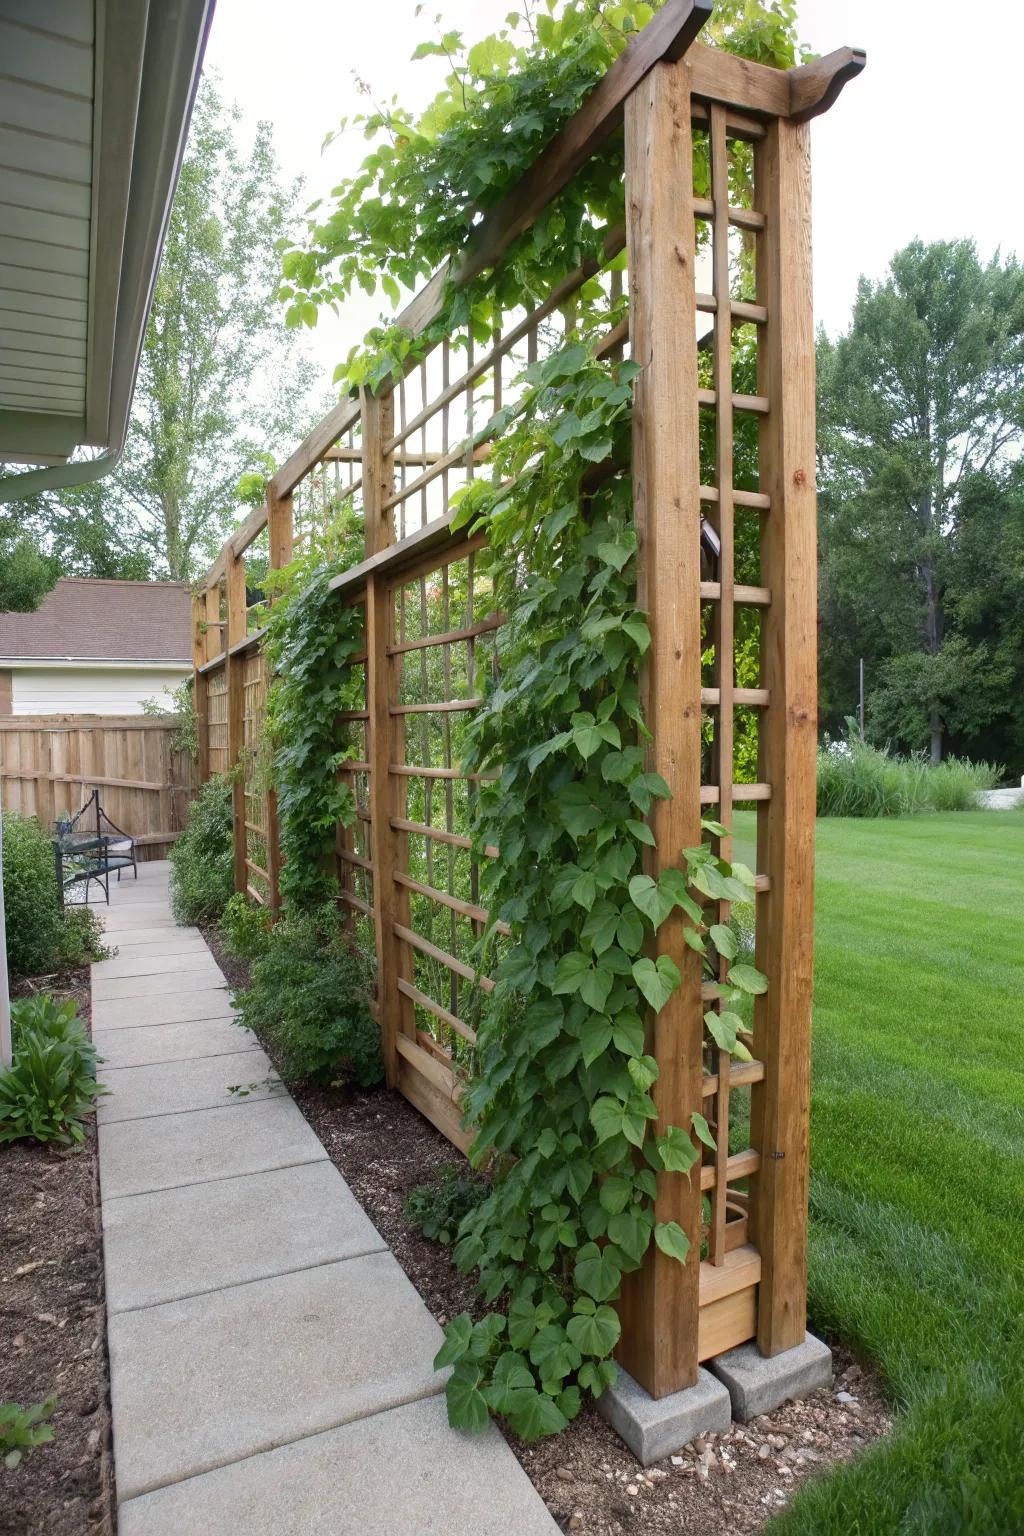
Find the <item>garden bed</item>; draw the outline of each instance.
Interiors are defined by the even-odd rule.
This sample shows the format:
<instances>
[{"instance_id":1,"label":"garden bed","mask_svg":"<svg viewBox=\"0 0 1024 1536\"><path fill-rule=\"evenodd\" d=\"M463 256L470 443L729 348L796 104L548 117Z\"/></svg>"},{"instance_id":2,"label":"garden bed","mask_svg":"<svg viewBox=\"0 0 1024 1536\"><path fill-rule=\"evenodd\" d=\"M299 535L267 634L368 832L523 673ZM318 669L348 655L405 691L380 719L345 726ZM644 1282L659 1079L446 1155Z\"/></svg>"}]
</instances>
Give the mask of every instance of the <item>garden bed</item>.
<instances>
[{"instance_id":1,"label":"garden bed","mask_svg":"<svg viewBox=\"0 0 1024 1536\"><path fill-rule=\"evenodd\" d=\"M90 1117L83 1145L70 1149L22 1141L0 1149L0 1287L0 1338L0 1402L38 1403L55 1394L54 1441L28 1454L14 1470L0 1465L0 1536L69 1536L113 1532L113 1485L110 1455L110 1419L95 1121ZM20 984L18 993L46 991L59 998L73 997L83 1018L89 1014L88 969Z\"/></svg>"},{"instance_id":2,"label":"garden bed","mask_svg":"<svg viewBox=\"0 0 1024 1536\"><path fill-rule=\"evenodd\" d=\"M731 1536L759 1530L809 1476L852 1458L887 1431L891 1421L877 1383L847 1356L836 1354L836 1385L725 1434L707 1437L645 1472L594 1408L586 1408L561 1436L527 1445L505 1436L562 1529L594 1536L659 1536L699 1530L703 1536ZM454 1269L449 1249L424 1238L405 1216L404 1203L411 1188L434 1181L444 1165L460 1158L455 1148L397 1093L381 1089L359 1091L292 1087L293 1096L336 1165L439 1323L475 1306L471 1284ZM203 933L231 985L245 985L248 969L226 953L215 927Z\"/></svg>"}]
</instances>

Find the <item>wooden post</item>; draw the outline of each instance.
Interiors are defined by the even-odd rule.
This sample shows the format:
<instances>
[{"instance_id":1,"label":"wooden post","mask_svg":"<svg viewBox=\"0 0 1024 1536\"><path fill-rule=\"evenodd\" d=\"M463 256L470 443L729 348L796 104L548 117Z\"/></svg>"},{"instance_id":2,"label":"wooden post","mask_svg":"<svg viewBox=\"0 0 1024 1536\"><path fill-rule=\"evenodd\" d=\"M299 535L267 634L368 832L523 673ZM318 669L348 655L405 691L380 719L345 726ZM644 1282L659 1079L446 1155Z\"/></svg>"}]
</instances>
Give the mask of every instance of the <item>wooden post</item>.
<instances>
[{"instance_id":1,"label":"wooden post","mask_svg":"<svg viewBox=\"0 0 1024 1536\"><path fill-rule=\"evenodd\" d=\"M246 594L244 557L232 554L228 560L226 576L226 622L225 640L228 693L228 765L235 774L232 787L234 870L236 891L245 892L248 884L245 786L243 758L244 746L244 679L245 657L240 654L232 654L231 648L246 637Z\"/></svg>"},{"instance_id":2,"label":"wooden post","mask_svg":"<svg viewBox=\"0 0 1024 1536\"><path fill-rule=\"evenodd\" d=\"M294 507L292 494L282 496L277 493L275 483L272 479L267 485L267 510L270 569L280 569L291 563L294 556ZM281 908L280 875L282 862L280 842L280 829L275 788L271 786L267 789L265 801L266 852L269 881L269 903L272 911L277 912Z\"/></svg>"},{"instance_id":3,"label":"wooden post","mask_svg":"<svg viewBox=\"0 0 1024 1536\"><path fill-rule=\"evenodd\" d=\"M206 658L205 636L203 630L205 605L202 594L194 593L192 599L193 651L193 704L196 720L198 789L209 777L209 740L208 695L206 676L199 671Z\"/></svg>"},{"instance_id":4,"label":"wooden post","mask_svg":"<svg viewBox=\"0 0 1024 1536\"><path fill-rule=\"evenodd\" d=\"M392 597L387 573L370 575L366 589L366 653L367 736L373 875L373 900L377 975L377 1008L385 1070L389 1086L395 1086L400 1066L396 1043L401 997L398 989L399 959L395 924L398 918L397 887L394 878L398 851L391 819L394 814L391 767L393 718L390 714L394 660L387 653L393 637ZM393 485L393 461L383 453L383 444L393 433L394 405L391 390L379 397L363 392L363 446L362 473L366 547L368 556L391 542L391 517L381 506Z\"/></svg>"},{"instance_id":5,"label":"wooden post","mask_svg":"<svg viewBox=\"0 0 1024 1536\"><path fill-rule=\"evenodd\" d=\"M761 1150L761 1167L752 1183L751 1238L761 1255L757 1342L762 1354L771 1355L803 1342L806 1316L810 1029L812 981L816 742L816 600L815 363L811 278L809 129L805 126L775 119L755 151L756 204L767 220L758 255L758 300L769 312L759 345L759 390L771 403L760 429L760 486L772 498L762 535L762 581L772 592L761 630L761 683L771 691L760 729L760 778L771 785L771 799L758 808L758 869L770 876L770 889L757 897L756 962L769 978L769 991L755 1002L754 1053L765 1065L765 1079L752 1093L752 1144Z\"/></svg>"},{"instance_id":6,"label":"wooden post","mask_svg":"<svg viewBox=\"0 0 1024 1536\"><path fill-rule=\"evenodd\" d=\"M701 693L699 443L698 439L695 264L689 76L686 64L660 63L630 95L625 112L627 230L631 295L630 329L632 357L644 368L636 382L633 433L634 509L639 542L638 606L648 612L652 643L642 685L646 720L655 733L648 749L648 767L666 778L673 798L655 801L650 820L656 841L644 867L653 877L679 863L681 850L700 841ZM658 1222L677 1221L691 1241L685 1265L651 1246L641 1271L625 1278L619 1311L624 1326L617 1359L652 1396L661 1397L697 1382L701 1198L699 1178L660 1173L654 1211ZM700 960L682 940L682 918L678 912L660 928L654 953L670 955L682 968L682 986L649 1025L650 1049L661 1072L654 1089L659 1131L671 1123L688 1129L692 1112L701 1106L702 1018Z\"/></svg>"}]
</instances>

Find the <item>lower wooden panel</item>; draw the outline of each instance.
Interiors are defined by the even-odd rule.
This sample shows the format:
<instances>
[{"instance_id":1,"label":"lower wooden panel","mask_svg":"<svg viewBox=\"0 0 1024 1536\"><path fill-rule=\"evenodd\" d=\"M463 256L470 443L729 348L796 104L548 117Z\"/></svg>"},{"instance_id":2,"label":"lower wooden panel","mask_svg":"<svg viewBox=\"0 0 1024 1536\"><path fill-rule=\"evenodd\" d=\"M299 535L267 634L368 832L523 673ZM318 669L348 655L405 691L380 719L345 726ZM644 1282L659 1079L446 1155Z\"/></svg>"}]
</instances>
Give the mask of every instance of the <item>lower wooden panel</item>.
<instances>
[{"instance_id":1,"label":"lower wooden panel","mask_svg":"<svg viewBox=\"0 0 1024 1536\"><path fill-rule=\"evenodd\" d=\"M703 1361L756 1337L757 1329L757 1296L761 1270L761 1258L756 1249L747 1243L728 1253L722 1265L702 1263L700 1277L700 1307L698 1327L698 1360Z\"/></svg>"},{"instance_id":2,"label":"lower wooden panel","mask_svg":"<svg viewBox=\"0 0 1024 1536\"><path fill-rule=\"evenodd\" d=\"M453 1100L433 1086L422 1073L413 1066L400 1049L396 1086L401 1093L463 1153L467 1154L474 1138L473 1133L463 1129L461 1112Z\"/></svg>"}]
</instances>

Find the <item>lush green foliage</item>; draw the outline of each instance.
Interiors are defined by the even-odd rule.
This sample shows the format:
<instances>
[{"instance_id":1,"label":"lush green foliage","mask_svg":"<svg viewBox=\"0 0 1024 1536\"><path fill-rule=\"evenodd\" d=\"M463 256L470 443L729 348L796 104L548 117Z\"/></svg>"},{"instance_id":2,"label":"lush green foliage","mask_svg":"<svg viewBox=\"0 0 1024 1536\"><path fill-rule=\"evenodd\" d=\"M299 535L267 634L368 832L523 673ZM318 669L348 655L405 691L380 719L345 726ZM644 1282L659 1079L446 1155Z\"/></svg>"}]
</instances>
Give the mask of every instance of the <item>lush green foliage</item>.
<instances>
[{"instance_id":1,"label":"lush green foliage","mask_svg":"<svg viewBox=\"0 0 1024 1536\"><path fill-rule=\"evenodd\" d=\"M184 753L194 760L198 757L198 725L193 696L193 678L187 677L174 688L164 687L164 699L152 698L141 700L143 713L155 718L176 717L177 725L171 736L170 745L172 751Z\"/></svg>"},{"instance_id":2,"label":"lush green foliage","mask_svg":"<svg viewBox=\"0 0 1024 1536\"><path fill-rule=\"evenodd\" d=\"M1020 1449L1020 1405L1024 1397L1024 1229L1020 1221L1022 1088L1019 1070L1024 955L1013 941L1024 902L1024 819L1007 813L975 812L886 822L818 822L814 1070L811 1124L810 1326L877 1362L901 1411L891 1436L848 1467L809 1484L777 1526L781 1536L869 1536L898 1532L913 1536L1015 1536L1024 1526L1024 1469ZM752 848L754 817L738 816L739 836Z\"/></svg>"},{"instance_id":3,"label":"lush green foliage","mask_svg":"<svg viewBox=\"0 0 1024 1536\"><path fill-rule=\"evenodd\" d=\"M237 958L253 961L265 954L269 945L270 917L265 908L256 904L243 893L236 891L229 900L219 920L219 931L229 952Z\"/></svg>"},{"instance_id":4,"label":"lush green foliage","mask_svg":"<svg viewBox=\"0 0 1024 1536\"><path fill-rule=\"evenodd\" d=\"M396 101L340 123L342 131L358 126L373 146L358 173L338 184L327 207L314 203L305 241L284 254L281 296L289 325L315 324L321 306L338 307L357 285L370 294L382 291L392 303L466 245L479 213L495 206L572 114L635 33L660 7L640 0L546 0L544 5L511 12L500 32L468 46L459 32L443 29L415 50L414 58L437 56L449 59L452 68L441 91L418 118ZM606 228L622 218L622 156L620 139L591 160L503 259L500 268L449 299L443 319L420 340L423 345L467 321L480 341L489 341L496 312L542 296L585 255L598 255ZM704 37L738 53L785 69L797 60L794 0L722 0ZM383 325L336 372L348 384L379 381L409 357L411 337L394 325Z\"/></svg>"},{"instance_id":5,"label":"lush green foliage","mask_svg":"<svg viewBox=\"0 0 1024 1536\"><path fill-rule=\"evenodd\" d=\"M8 508L0 508L0 611L32 612L36 609L57 578L59 568L54 560L41 552L24 530L24 521L19 508L12 513ZM13 465L10 471L13 475L23 471L23 466Z\"/></svg>"},{"instance_id":6,"label":"lush green foliage","mask_svg":"<svg viewBox=\"0 0 1024 1536\"><path fill-rule=\"evenodd\" d=\"M278 578L277 595L267 614L265 647L268 665L275 674L267 705L283 860L280 889L288 902L301 907L317 906L333 894L333 876L330 866L338 825L351 825L356 813L351 789L336 773L349 753L336 747L336 717L339 711L360 706L352 659L364 648L362 610L343 605L330 591L330 578L347 560L311 568L307 558Z\"/></svg>"},{"instance_id":7,"label":"lush green foliage","mask_svg":"<svg viewBox=\"0 0 1024 1536\"><path fill-rule=\"evenodd\" d=\"M486 1198L489 1188L488 1180L468 1169L464 1163L446 1163L438 1171L438 1176L433 1182L415 1187L406 1198L404 1208L409 1221L429 1239L447 1246L454 1241L461 1221Z\"/></svg>"},{"instance_id":8,"label":"lush green foliage","mask_svg":"<svg viewBox=\"0 0 1024 1536\"><path fill-rule=\"evenodd\" d=\"M61 923L53 848L46 831L36 819L25 819L5 811L3 815L3 873L7 937L7 953L10 969L17 974L37 974L45 971L56 955L59 943Z\"/></svg>"},{"instance_id":9,"label":"lush green foliage","mask_svg":"<svg viewBox=\"0 0 1024 1536\"><path fill-rule=\"evenodd\" d=\"M68 1145L84 1140L83 1117L93 1110L96 1097L105 1091L96 1081L96 1052L84 1023L78 1018L73 1002L55 1003L52 998L42 995L15 1001L12 1006L13 1066L0 1073L0 1143L27 1138Z\"/></svg>"},{"instance_id":10,"label":"lush green foliage","mask_svg":"<svg viewBox=\"0 0 1024 1536\"><path fill-rule=\"evenodd\" d=\"M288 911L270 930L266 951L252 964L250 985L235 997L242 1022L253 1029L279 1057L282 1075L290 1080L330 1082L348 1075L364 1087L381 1080L382 1068L378 1030L368 1008L371 982L365 962L348 946L340 929L333 904L311 912Z\"/></svg>"},{"instance_id":11,"label":"lush green foliage","mask_svg":"<svg viewBox=\"0 0 1024 1536\"><path fill-rule=\"evenodd\" d=\"M56 1397L50 1397L45 1402L24 1406L14 1402L0 1404L0 1457L8 1470L14 1470L26 1455L39 1446L53 1441L53 1428L44 1421L51 1417L56 1406Z\"/></svg>"},{"instance_id":12,"label":"lush green foliage","mask_svg":"<svg viewBox=\"0 0 1024 1536\"><path fill-rule=\"evenodd\" d=\"M186 828L172 847L169 855L172 866L170 896L173 913L179 923L189 925L219 917L234 892L234 860L232 838L232 784L229 776L219 775L207 780L190 806Z\"/></svg>"},{"instance_id":13,"label":"lush green foliage","mask_svg":"<svg viewBox=\"0 0 1024 1536\"><path fill-rule=\"evenodd\" d=\"M99 912L90 906L83 904L67 905L63 912L54 960L55 969L70 969L80 967L106 957L110 952L105 943L105 932Z\"/></svg>"},{"instance_id":14,"label":"lush green foliage","mask_svg":"<svg viewBox=\"0 0 1024 1536\"><path fill-rule=\"evenodd\" d=\"M927 811L965 811L976 807L976 791L996 787L1003 773L998 765L970 762L952 756L933 765L922 752L908 757L893 756L888 750L862 743L852 730L845 741L819 748L817 770L817 815L866 817L895 816Z\"/></svg>"},{"instance_id":15,"label":"lush green foliage","mask_svg":"<svg viewBox=\"0 0 1024 1536\"><path fill-rule=\"evenodd\" d=\"M981 263L971 242L914 243L894 255L887 279L874 284L862 279L848 334L819 343L819 414L821 577L821 681L823 722L834 731L856 703L858 660L865 658L868 731L877 744L890 740L902 748L1007 755L1018 772L1024 769L1024 654L1021 647L1020 574L1024 510L1018 451L1024 436L1024 269L1012 258Z\"/></svg>"}]
</instances>

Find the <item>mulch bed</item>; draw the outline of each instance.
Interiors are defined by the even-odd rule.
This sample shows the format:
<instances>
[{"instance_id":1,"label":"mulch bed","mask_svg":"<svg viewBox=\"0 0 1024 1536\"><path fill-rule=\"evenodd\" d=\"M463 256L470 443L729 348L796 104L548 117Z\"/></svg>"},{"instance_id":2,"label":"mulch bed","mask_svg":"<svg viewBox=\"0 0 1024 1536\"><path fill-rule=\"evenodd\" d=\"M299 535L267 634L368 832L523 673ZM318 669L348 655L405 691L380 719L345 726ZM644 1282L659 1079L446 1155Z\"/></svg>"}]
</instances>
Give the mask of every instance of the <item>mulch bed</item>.
<instances>
[{"instance_id":1,"label":"mulch bed","mask_svg":"<svg viewBox=\"0 0 1024 1536\"><path fill-rule=\"evenodd\" d=\"M28 1406L55 1394L54 1441L26 1455L17 1468L9 1471L0 1460L0 1536L106 1536L114 1531L107 1354L95 1125L90 1122L85 1143L74 1150L22 1142L0 1148L0 1402L16 1401ZM43 992L76 999L82 1017L89 1018L89 974L87 970L21 982L16 993Z\"/></svg>"},{"instance_id":2,"label":"mulch bed","mask_svg":"<svg viewBox=\"0 0 1024 1536\"><path fill-rule=\"evenodd\" d=\"M803 1481L857 1455L889 1430L892 1419L876 1379L848 1355L837 1349L835 1385L720 1435L709 1435L645 1471L592 1405L558 1437L527 1446L506 1433L509 1444L562 1529L587 1536L731 1536L759 1531L772 1515L786 1506ZM454 1269L449 1250L424 1238L406 1219L403 1202L411 1188L435 1180L442 1166L461 1156L400 1094L382 1089L367 1091L292 1087L293 1096L336 1165L439 1323L477 1306L470 1283ZM224 953L216 930L203 932L232 986L247 983L246 967Z\"/></svg>"}]
</instances>

